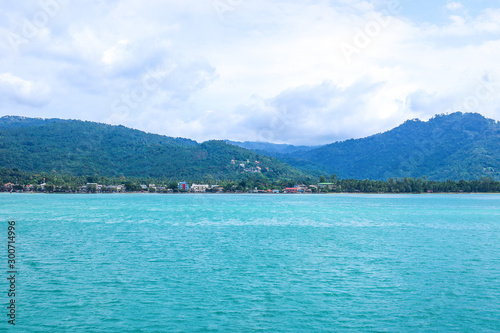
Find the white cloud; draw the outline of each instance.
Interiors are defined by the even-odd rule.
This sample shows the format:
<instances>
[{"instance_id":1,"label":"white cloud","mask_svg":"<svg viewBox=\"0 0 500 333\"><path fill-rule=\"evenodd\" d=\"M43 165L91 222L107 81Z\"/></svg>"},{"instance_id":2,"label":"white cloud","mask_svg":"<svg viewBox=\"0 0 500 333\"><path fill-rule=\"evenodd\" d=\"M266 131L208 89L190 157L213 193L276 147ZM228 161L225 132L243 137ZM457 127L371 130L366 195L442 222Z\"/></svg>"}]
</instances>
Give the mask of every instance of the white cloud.
<instances>
[{"instance_id":1,"label":"white cloud","mask_svg":"<svg viewBox=\"0 0 500 333\"><path fill-rule=\"evenodd\" d=\"M359 137L386 130L409 118L426 118L458 107L477 90L486 74L490 81L500 80L497 62L500 56L500 8L485 8L473 16L461 2L448 2L446 8L450 11L446 21L423 24L409 20L380 1L345 0L334 2L326 0L217 1L225 5L223 13L217 11L213 1L166 1L152 0L147 2L102 0L90 3L67 3L36 35L14 52L5 38L0 41L0 73L5 73L0 82L1 96L0 113L11 115L14 109L22 115L46 117L77 118L121 124L167 135L189 137L200 141L212 139L260 140L267 139L277 142L317 144L353 137ZM29 17L41 10L36 1L30 0L20 5L9 5L0 16L0 31L22 34L19 17ZM473 109L500 120L500 88ZM356 49L348 63L340 47L341 42L353 45ZM147 81L160 74L162 82ZM444 4L440 3L429 9L440 10Z\"/></svg>"},{"instance_id":2,"label":"white cloud","mask_svg":"<svg viewBox=\"0 0 500 333\"><path fill-rule=\"evenodd\" d=\"M462 4L459 2L449 2L446 6L447 9L453 11L457 10L462 9L464 8Z\"/></svg>"},{"instance_id":3,"label":"white cloud","mask_svg":"<svg viewBox=\"0 0 500 333\"><path fill-rule=\"evenodd\" d=\"M25 80L10 73L0 73L0 99L4 102L31 106L36 107L40 107L48 103L48 99L47 98L50 91L49 87L45 84L41 82L36 82Z\"/></svg>"}]
</instances>

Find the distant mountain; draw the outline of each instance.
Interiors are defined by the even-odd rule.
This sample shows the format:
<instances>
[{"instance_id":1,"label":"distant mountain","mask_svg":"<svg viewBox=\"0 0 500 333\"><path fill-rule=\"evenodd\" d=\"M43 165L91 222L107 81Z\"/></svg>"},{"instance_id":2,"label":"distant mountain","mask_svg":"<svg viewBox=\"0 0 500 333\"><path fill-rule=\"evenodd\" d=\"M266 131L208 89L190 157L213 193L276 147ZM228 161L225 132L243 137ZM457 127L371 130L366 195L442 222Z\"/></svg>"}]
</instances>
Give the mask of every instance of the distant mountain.
<instances>
[{"instance_id":1,"label":"distant mountain","mask_svg":"<svg viewBox=\"0 0 500 333\"><path fill-rule=\"evenodd\" d=\"M249 141L241 142L226 140L224 140L228 143L234 145L257 152L262 153L271 154L292 154L300 152L305 152L321 147L319 146L299 146L284 144L277 144L265 142L255 142Z\"/></svg>"},{"instance_id":2,"label":"distant mountain","mask_svg":"<svg viewBox=\"0 0 500 333\"><path fill-rule=\"evenodd\" d=\"M279 158L301 169L318 169L336 175L341 178L368 179L384 179L400 177L426 177L433 180L477 179L485 176L500 180L500 123L476 113L462 113L458 112L447 115L438 115L426 122L418 120L410 120L390 131L365 138L334 143L306 151L298 151L291 154L285 154Z\"/></svg>"},{"instance_id":3,"label":"distant mountain","mask_svg":"<svg viewBox=\"0 0 500 333\"><path fill-rule=\"evenodd\" d=\"M69 120L60 119L54 118L31 118L19 116L5 116L0 118L0 128L19 128L39 126L43 126L48 124L66 122L71 121Z\"/></svg>"},{"instance_id":4,"label":"distant mountain","mask_svg":"<svg viewBox=\"0 0 500 333\"><path fill-rule=\"evenodd\" d=\"M16 168L26 171L67 173L75 175L89 175L191 179L237 179L251 176L266 177L271 180L286 179L316 180L319 175L336 174L339 178L368 179L381 179L411 177L426 177L432 180L443 180L476 179L486 176L500 181L500 123L476 113L458 113L447 115L438 115L428 121L410 120L392 130L361 139L353 139L317 147L283 145L255 142L208 141L200 144L193 140L152 134L124 127L74 120L32 118L9 116L0 118L0 168Z\"/></svg>"},{"instance_id":5,"label":"distant mountain","mask_svg":"<svg viewBox=\"0 0 500 333\"><path fill-rule=\"evenodd\" d=\"M320 147L322 146L299 146L284 144L277 144L265 142L239 142L226 140L227 143L240 147L251 150L259 154L265 155L276 158L301 170L312 172L313 171L317 175L328 175L323 166L309 160L297 157L301 154Z\"/></svg>"},{"instance_id":6,"label":"distant mountain","mask_svg":"<svg viewBox=\"0 0 500 333\"><path fill-rule=\"evenodd\" d=\"M7 116L0 118L0 168L16 168L25 171L69 173L75 175L90 175L190 179L232 179L243 178L250 175L267 177L272 180L281 179L311 179L310 173L304 172L290 166L279 160L219 141L208 141L200 144L192 140L152 134L124 127L77 120L45 119Z\"/></svg>"}]
</instances>

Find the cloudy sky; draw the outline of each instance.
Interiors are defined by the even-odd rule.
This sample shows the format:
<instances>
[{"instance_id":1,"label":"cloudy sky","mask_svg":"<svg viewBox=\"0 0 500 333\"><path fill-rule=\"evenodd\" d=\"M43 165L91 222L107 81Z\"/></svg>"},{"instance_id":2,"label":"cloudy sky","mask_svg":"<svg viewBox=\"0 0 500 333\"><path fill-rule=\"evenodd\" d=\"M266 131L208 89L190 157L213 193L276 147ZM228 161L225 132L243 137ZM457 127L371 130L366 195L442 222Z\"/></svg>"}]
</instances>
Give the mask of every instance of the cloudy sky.
<instances>
[{"instance_id":1,"label":"cloudy sky","mask_svg":"<svg viewBox=\"0 0 500 333\"><path fill-rule=\"evenodd\" d=\"M75 2L66 0L18 1L2 0L0 14L0 116L9 115L50 118L54 117L87 120L123 125L155 133L198 140L225 139L315 145L351 138L358 138L391 129L409 118L427 119L436 114L458 111L477 112L500 121L500 6L497 0L377 0L369 1L347 0L175 0L94 0Z\"/></svg>"}]
</instances>

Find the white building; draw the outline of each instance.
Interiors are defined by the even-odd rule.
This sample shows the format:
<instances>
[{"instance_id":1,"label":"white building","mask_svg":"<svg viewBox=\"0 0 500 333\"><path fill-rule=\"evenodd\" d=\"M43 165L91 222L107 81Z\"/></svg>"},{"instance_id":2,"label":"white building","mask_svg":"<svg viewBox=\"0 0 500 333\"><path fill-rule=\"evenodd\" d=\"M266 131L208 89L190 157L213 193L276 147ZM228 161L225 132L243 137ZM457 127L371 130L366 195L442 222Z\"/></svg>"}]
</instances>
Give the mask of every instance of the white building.
<instances>
[{"instance_id":1,"label":"white building","mask_svg":"<svg viewBox=\"0 0 500 333\"><path fill-rule=\"evenodd\" d=\"M206 184L192 184L190 190L193 192L198 193L202 193L206 192L206 190L210 188L210 186Z\"/></svg>"}]
</instances>

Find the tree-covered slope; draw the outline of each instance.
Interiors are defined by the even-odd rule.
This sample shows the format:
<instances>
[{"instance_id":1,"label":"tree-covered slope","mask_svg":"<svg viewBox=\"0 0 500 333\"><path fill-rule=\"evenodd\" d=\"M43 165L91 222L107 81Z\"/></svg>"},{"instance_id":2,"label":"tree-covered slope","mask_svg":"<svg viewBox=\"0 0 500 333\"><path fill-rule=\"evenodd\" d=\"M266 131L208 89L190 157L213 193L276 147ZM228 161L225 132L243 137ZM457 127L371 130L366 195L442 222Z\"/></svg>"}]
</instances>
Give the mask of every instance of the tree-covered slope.
<instances>
[{"instance_id":1,"label":"tree-covered slope","mask_svg":"<svg viewBox=\"0 0 500 333\"><path fill-rule=\"evenodd\" d=\"M451 179L477 179L484 176L500 179L500 123L477 114L460 112L448 115L439 115L426 122L418 120L410 120L390 131L365 138L334 143L305 152L295 154L286 161L295 166L300 166L294 159L306 160L318 165L325 171L329 173L335 173L342 178L367 179L387 179L393 177L421 177L426 176L430 179L440 180Z\"/></svg>"},{"instance_id":2,"label":"tree-covered slope","mask_svg":"<svg viewBox=\"0 0 500 333\"><path fill-rule=\"evenodd\" d=\"M57 123L71 121L67 120L55 118L32 118L17 116L5 116L0 118L0 128L17 128L30 127L41 126L46 125L52 123Z\"/></svg>"},{"instance_id":3,"label":"tree-covered slope","mask_svg":"<svg viewBox=\"0 0 500 333\"><path fill-rule=\"evenodd\" d=\"M175 138L152 134L119 126L72 120L7 117L0 118L0 167L15 168L26 171L39 171L86 175L141 177L156 177L199 179L238 179L249 175L266 176L270 179L310 179L321 174L337 174L340 178L367 179L384 179L400 177L427 177L434 180L459 179L478 179L484 176L500 179L500 123L477 114L454 113L450 115L439 115L426 122L411 120L390 131L361 139L339 142L309 150L302 147L253 145L251 151L220 141L211 141L200 144L189 139Z\"/></svg>"},{"instance_id":4,"label":"tree-covered slope","mask_svg":"<svg viewBox=\"0 0 500 333\"><path fill-rule=\"evenodd\" d=\"M200 144L189 139L173 138L144 132L123 127L75 120L66 121L50 119L45 120L19 117L2 117L0 121L0 167L20 169L26 171L39 171L65 173L76 175L91 175L139 177L158 177L200 179L211 178L220 179L237 178L249 174L264 175L271 179L288 178L308 178L306 174L276 159L258 154L220 141L211 141Z\"/></svg>"},{"instance_id":5,"label":"tree-covered slope","mask_svg":"<svg viewBox=\"0 0 500 333\"><path fill-rule=\"evenodd\" d=\"M265 142L261 142L249 141L241 142L226 140L226 142L243 148L251 150L258 153L263 153L268 154L271 156L274 154L280 155L287 154L291 154L299 152L304 152L312 150L321 146L299 146L284 144L276 144Z\"/></svg>"}]
</instances>

